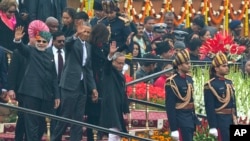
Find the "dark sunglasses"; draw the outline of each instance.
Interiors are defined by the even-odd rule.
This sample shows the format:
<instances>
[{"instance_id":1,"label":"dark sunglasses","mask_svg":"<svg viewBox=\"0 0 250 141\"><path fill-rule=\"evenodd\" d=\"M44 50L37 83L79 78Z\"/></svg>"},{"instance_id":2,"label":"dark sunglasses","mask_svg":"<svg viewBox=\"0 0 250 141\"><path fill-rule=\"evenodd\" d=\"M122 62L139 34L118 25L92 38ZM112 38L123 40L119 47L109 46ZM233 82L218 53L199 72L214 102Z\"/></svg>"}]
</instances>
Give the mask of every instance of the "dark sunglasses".
<instances>
[{"instance_id":1,"label":"dark sunglasses","mask_svg":"<svg viewBox=\"0 0 250 141\"><path fill-rule=\"evenodd\" d=\"M17 11L6 11L9 13L15 13Z\"/></svg>"},{"instance_id":2,"label":"dark sunglasses","mask_svg":"<svg viewBox=\"0 0 250 141\"><path fill-rule=\"evenodd\" d=\"M47 43L47 41L43 40L35 40L39 43L43 42L41 43Z\"/></svg>"},{"instance_id":3,"label":"dark sunglasses","mask_svg":"<svg viewBox=\"0 0 250 141\"><path fill-rule=\"evenodd\" d=\"M57 40L57 43L64 43L66 41L64 40Z\"/></svg>"}]
</instances>

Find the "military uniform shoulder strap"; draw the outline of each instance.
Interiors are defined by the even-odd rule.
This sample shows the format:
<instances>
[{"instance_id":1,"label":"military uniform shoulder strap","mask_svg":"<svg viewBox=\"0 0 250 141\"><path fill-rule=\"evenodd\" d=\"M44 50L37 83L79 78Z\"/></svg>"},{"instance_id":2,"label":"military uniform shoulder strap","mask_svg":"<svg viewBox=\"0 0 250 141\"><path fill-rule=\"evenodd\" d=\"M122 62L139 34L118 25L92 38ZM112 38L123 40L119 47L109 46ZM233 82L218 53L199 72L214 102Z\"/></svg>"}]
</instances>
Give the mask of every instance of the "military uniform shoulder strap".
<instances>
[{"instance_id":1,"label":"military uniform shoulder strap","mask_svg":"<svg viewBox=\"0 0 250 141\"><path fill-rule=\"evenodd\" d=\"M213 78L211 79L207 82L204 84L204 89L209 89L209 87L210 83L216 78Z\"/></svg>"},{"instance_id":2,"label":"military uniform shoulder strap","mask_svg":"<svg viewBox=\"0 0 250 141\"><path fill-rule=\"evenodd\" d=\"M175 74L174 74L169 77L167 79L165 83L165 87L167 85L172 85L170 83L172 82L169 82L173 80L173 78L177 75Z\"/></svg>"},{"instance_id":3,"label":"military uniform shoulder strap","mask_svg":"<svg viewBox=\"0 0 250 141\"><path fill-rule=\"evenodd\" d=\"M122 16L118 16L118 18L124 22L125 26L129 26L130 24L130 20Z\"/></svg>"},{"instance_id":4,"label":"military uniform shoulder strap","mask_svg":"<svg viewBox=\"0 0 250 141\"><path fill-rule=\"evenodd\" d=\"M192 74L188 74L190 73L186 74L187 76L192 77Z\"/></svg>"}]
</instances>

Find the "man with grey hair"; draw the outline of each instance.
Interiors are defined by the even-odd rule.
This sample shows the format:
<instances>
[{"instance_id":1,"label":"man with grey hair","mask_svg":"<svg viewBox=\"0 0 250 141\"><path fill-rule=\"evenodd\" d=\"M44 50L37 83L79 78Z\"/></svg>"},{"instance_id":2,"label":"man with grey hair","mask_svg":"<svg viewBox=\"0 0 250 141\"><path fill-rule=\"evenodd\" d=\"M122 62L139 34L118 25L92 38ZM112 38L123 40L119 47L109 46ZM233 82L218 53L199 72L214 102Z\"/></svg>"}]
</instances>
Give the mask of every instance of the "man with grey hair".
<instances>
[{"instance_id":1,"label":"man with grey hair","mask_svg":"<svg viewBox=\"0 0 250 141\"><path fill-rule=\"evenodd\" d=\"M172 12L167 12L164 17L164 23L168 24L167 25L167 28L166 29L167 33L171 33L174 29L175 28L174 25L174 13Z\"/></svg>"},{"instance_id":2,"label":"man with grey hair","mask_svg":"<svg viewBox=\"0 0 250 141\"><path fill-rule=\"evenodd\" d=\"M73 36L68 38L65 43L65 53L66 54L64 69L61 75L61 79L59 85L61 89L61 108L58 114L63 117L68 118L79 121L83 121L83 117L85 112L85 106L87 98L87 90L91 91L92 93L91 97L93 102L96 102L98 98L98 95L93 75L91 57L91 45L87 42L91 29L91 28L85 21L82 25L77 25L77 32ZM61 141L62 135L65 131L68 124L63 122L57 122L53 133L51 137L51 141ZM82 136L83 132L82 127L78 125L72 125L70 129L70 141L78 141L82 140Z\"/></svg>"},{"instance_id":3,"label":"man with grey hair","mask_svg":"<svg viewBox=\"0 0 250 141\"><path fill-rule=\"evenodd\" d=\"M125 63L125 56L123 53L117 52L116 43L117 42L113 41L110 46L110 52L108 58L108 60L104 68L103 83L102 85L103 87L102 91L103 93L101 109L100 122L100 126L116 131L127 132L126 127L123 116L123 114L129 113L128 101L127 96L125 90L126 90L124 77L122 73L123 67ZM120 136L112 134L109 134L109 138L108 141L118 141L120 140Z\"/></svg>"},{"instance_id":4,"label":"man with grey hair","mask_svg":"<svg viewBox=\"0 0 250 141\"><path fill-rule=\"evenodd\" d=\"M59 22L56 18L52 17L48 17L45 22L48 27L49 27L50 33L52 33L52 34L58 31L59 26Z\"/></svg>"}]
</instances>

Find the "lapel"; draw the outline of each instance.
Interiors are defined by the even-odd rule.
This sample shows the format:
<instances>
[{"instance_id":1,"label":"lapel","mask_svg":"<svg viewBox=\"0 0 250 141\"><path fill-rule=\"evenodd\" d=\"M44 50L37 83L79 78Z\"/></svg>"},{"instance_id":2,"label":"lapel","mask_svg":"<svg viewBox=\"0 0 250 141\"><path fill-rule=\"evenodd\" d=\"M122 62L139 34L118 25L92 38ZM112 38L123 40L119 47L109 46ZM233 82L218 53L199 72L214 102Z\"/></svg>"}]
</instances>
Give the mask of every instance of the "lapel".
<instances>
[{"instance_id":1,"label":"lapel","mask_svg":"<svg viewBox=\"0 0 250 141\"><path fill-rule=\"evenodd\" d=\"M90 44L86 42L85 41L85 45L87 53L86 52L87 55L86 62L87 64L88 59L89 61L90 49Z\"/></svg>"},{"instance_id":2,"label":"lapel","mask_svg":"<svg viewBox=\"0 0 250 141\"><path fill-rule=\"evenodd\" d=\"M47 51L48 52L53 54L52 46L51 46L46 49Z\"/></svg>"},{"instance_id":3,"label":"lapel","mask_svg":"<svg viewBox=\"0 0 250 141\"><path fill-rule=\"evenodd\" d=\"M81 65L82 63L83 53L83 49L82 44L80 40L81 39L77 39L75 43L75 52L77 59L77 61L78 59Z\"/></svg>"}]
</instances>

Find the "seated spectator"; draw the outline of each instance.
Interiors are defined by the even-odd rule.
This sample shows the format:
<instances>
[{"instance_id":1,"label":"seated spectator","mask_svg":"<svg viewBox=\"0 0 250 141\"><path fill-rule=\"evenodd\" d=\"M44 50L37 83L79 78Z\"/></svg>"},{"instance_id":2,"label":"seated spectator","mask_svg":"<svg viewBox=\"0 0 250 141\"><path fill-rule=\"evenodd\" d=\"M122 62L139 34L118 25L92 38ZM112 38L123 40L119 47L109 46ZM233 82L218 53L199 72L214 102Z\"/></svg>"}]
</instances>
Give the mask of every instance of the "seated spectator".
<instances>
[{"instance_id":1,"label":"seated spectator","mask_svg":"<svg viewBox=\"0 0 250 141\"><path fill-rule=\"evenodd\" d=\"M177 41L174 43L174 47L175 53L179 52L181 50L186 48L185 43L181 41Z\"/></svg>"},{"instance_id":2,"label":"seated spectator","mask_svg":"<svg viewBox=\"0 0 250 141\"><path fill-rule=\"evenodd\" d=\"M126 59L126 65L125 63L124 68L123 72L124 71L132 77L134 76L134 68L135 70L135 71L139 69L140 67L140 63L137 61L132 61L128 59ZM139 58L141 58L141 54L140 45L136 42L134 42L133 46L132 57Z\"/></svg>"},{"instance_id":3,"label":"seated spectator","mask_svg":"<svg viewBox=\"0 0 250 141\"><path fill-rule=\"evenodd\" d=\"M164 23L156 23L158 24L154 24L153 27L153 33L155 38L157 37L164 36L162 35L166 34L166 29L167 25Z\"/></svg>"},{"instance_id":4,"label":"seated spectator","mask_svg":"<svg viewBox=\"0 0 250 141\"><path fill-rule=\"evenodd\" d=\"M143 36L144 29L144 25L140 23L137 23L136 26L138 32L133 37L133 42L136 42L140 45L140 49L141 55L144 55L147 51L151 50L151 46L150 49L147 49L146 42Z\"/></svg>"},{"instance_id":5,"label":"seated spectator","mask_svg":"<svg viewBox=\"0 0 250 141\"><path fill-rule=\"evenodd\" d=\"M76 32L74 26L74 22L76 11L75 9L71 8L66 8L63 10L62 19L62 30L64 33L65 37L69 37L73 35Z\"/></svg>"},{"instance_id":6,"label":"seated spectator","mask_svg":"<svg viewBox=\"0 0 250 141\"><path fill-rule=\"evenodd\" d=\"M169 72L168 72L162 75L158 78L156 80L154 83L154 86L164 89L165 89L165 84L168 77L172 75L172 71L171 71ZM172 68L173 67L172 64L166 64L163 69L163 70Z\"/></svg>"},{"instance_id":7,"label":"seated spectator","mask_svg":"<svg viewBox=\"0 0 250 141\"><path fill-rule=\"evenodd\" d=\"M173 34L174 33L175 42L176 41L183 41L184 42L188 34L187 32L179 30L174 30Z\"/></svg>"},{"instance_id":8,"label":"seated spectator","mask_svg":"<svg viewBox=\"0 0 250 141\"><path fill-rule=\"evenodd\" d=\"M232 20L229 24L229 26L231 33L234 38L234 39L237 43L240 39L241 37L242 26L241 28L241 21L239 20Z\"/></svg>"},{"instance_id":9,"label":"seated spectator","mask_svg":"<svg viewBox=\"0 0 250 141\"><path fill-rule=\"evenodd\" d=\"M146 61L141 63L142 65L140 69L136 71L136 79L144 77L153 73L157 65L158 64L154 61ZM146 54L143 57L143 58L148 59L158 59L158 57L157 56L150 53ZM152 79L150 81L152 84L154 80Z\"/></svg>"},{"instance_id":10,"label":"seated spectator","mask_svg":"<svg viewBox=\"0 0 250 141\"><path fill-rule=\"evenodd\" d=\"M157 48L155 50L156 54L161 58L159 59L170 59L172 56L172 52L170 51L170 47L168 43L168 42L163 41L161 42L156 44ZM158 72L161 71L166 64L166 62L159 62L158 61L157 66L154 71L154 72Z\"/></svg>"},{"instance_id":11,"label":"seated spectator","mask_svg":"<svg viewBox=\"0 0 250 141\"><path fill-rule=\"evenodd\" d=\"M199 37L203 43L204 42L206 41L206 40L211 38L211 36L210 31L206 29L202 29L199 33Z\"/></svg>"},{"instance_id":12,"label":"seated spectator","mask_svg":"<svg viewBox=\"0 0 250 141\"><path fill-rule=\"evenodd\" d=\"M190 60L199 60L199 49L202 44L202 42L199 38L195 38L193 39L189 42L188 49L189 47Z\"/></svg>"},{"instance_id":13,"label":"seated spectator","mask_svg":"<svg viewBox=\"0 0 250 141\"><path fill-rule=\"evenodd\" d=\"M59 23L57 19L53 17L48 17L45 22L47 26L48 26L51 34L52 34L58 31L59 27Z\"/></svg>"}]
</instances>

